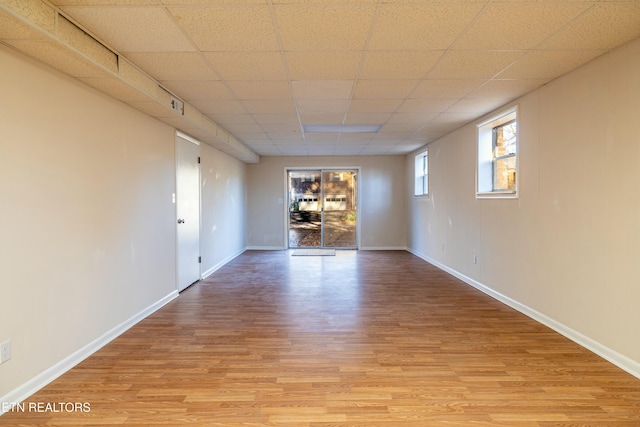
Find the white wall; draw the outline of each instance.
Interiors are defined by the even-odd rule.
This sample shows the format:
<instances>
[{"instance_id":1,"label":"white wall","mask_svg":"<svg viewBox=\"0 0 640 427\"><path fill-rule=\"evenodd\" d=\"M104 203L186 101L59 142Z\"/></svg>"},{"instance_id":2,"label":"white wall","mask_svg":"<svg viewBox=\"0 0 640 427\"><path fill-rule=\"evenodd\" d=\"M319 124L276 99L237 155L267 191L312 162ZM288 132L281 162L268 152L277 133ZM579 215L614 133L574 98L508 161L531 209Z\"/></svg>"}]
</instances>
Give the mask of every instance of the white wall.
<instances>
[{"instance_id":1,"label":"white wall","mask_svg":"<svg viewBox=\"0 0 640 427\"><path fill-rule=\"evenodd\" d=\"M0 400L21 397L39 385L31 382L58 364L75 357L143 312L152 310L175 296L175 208L170 197L175 190L175 134L173 129L79 83L46 68L0 45L1 78L0 127L0 342L12 340L12 359L0 366Z\"/></svg>"},{"instance_id":2,"label":"white wall","mask_svg":"<svg viewBox=\"0 0 640 427\"><path fill-rule=\"evenodd\" d=\"M244 251L245 247L246 199L246 165L239 161L209 146L202 144L201 149L201 177L202 185L201 196L202 200L201 231L201 244L202 262L201 269L203 276L207 276Z\"/></svg>"},{"instance_id":3,"label":"white wall","mask_svg":"<svg viewBox=\"0 0 640 427\"><path fill-rule=\"evenodd\" d=\"M640 372L640 187L640 40L636 40L556 80L518 100L519 110L519 198L515 200L477 200L475 196L476 124L471 124L429 145L431 199L413 199L408 188L408 246L412 252L441 266L555 328L638 376ZM407 177L413 175L413 154L406 157ZM478 263L473 265L473 255L477 255Z\"/></svg>"},{"instance_id":4,"label":"white wall","mask_svg":"<svg viewBox=\"0 0 640 427\"><path fill-rule=\"evenodd\" d=\"M362 167L359 179L360 201L358 216L361 228L361 249L406 249L406 185L404 156L390 156L334 157L312 156L310 157L262 157L260 163L248 165L247 224L247 246L253 248L284 249L288 244L285 238L285 206L278 200L286 202L285 189L285 167Z\"/></svg>"}]
</instances>

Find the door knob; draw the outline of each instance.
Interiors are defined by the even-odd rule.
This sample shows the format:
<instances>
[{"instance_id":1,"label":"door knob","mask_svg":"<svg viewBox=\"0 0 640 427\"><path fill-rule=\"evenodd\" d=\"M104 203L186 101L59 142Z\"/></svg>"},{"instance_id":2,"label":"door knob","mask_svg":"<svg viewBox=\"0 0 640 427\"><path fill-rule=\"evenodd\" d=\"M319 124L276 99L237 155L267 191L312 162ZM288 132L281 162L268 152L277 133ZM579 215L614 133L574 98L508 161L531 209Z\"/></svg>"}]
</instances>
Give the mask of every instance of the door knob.
<instances>
[{"instance_id":1,"label":"door knob","mask_svg":"<svg viewBox=\"0 0 640 427\"><path fill-rule=\"evenodd\" d=\"M185 220L183 219L178 219L177 223L178 221L178 225L179 224L185 223Z\"/></svg>"}]
</instances>

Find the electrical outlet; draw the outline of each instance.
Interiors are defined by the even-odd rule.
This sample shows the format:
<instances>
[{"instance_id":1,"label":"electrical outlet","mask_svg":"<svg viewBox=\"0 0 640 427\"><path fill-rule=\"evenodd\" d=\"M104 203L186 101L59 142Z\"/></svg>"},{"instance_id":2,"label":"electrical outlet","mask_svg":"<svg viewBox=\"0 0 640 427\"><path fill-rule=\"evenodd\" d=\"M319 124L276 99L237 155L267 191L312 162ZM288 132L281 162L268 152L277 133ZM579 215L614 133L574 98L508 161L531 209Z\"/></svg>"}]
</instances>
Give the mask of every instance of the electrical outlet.
<instances>
[{"instance_id":1,"label":"electrical outlet","mask_svg":"<svg viewBox=\"0 0 640 427\"><path fill-rule=\"evenodd\" d=\"M10 341L6 341L1 344L0 345L0 364L5 362L11 359L11 343Z\"/></svg>"}]
</instances>

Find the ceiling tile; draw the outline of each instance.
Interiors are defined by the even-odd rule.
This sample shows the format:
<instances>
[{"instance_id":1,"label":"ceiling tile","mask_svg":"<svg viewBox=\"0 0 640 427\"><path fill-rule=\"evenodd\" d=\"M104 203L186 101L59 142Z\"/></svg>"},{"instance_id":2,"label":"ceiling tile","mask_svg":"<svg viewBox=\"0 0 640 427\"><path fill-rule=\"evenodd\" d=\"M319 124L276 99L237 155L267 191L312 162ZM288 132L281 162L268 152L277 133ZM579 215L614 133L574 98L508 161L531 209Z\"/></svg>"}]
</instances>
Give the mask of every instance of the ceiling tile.
<instances>
[{"instance_id":1,"label":"ceiling tile","mask_svg":"<svg viewBox=\"0 0 640 427\"><path fill-rule=\"evenodd\" d=\"M229 125L234 125L253 124L257 123L253 116L246 114L239 114L216 114L216 121L220 126L226 127Z\"/></svg>"},{"instance_id":2,"label":"ceiling tile","mask_svg":"<svg viewBox=\"0 0 640 427\"><path fill-rule=\"evenodd\" d=\"M292 123L287 121L283 123L262 124L260 125L263 130L267 133L279 132L296 133L303 132L299 123Z\"/></svg>"},{"instance_id":3,"label":"ceiling tile","mask_svg":"<svg viewBox=\"0 0 640 427\"><path fill-rule=\"evenodd\" d=\"M228 100L237 99L233 93L224 82L207 80L203 81L193 80L187 80L183 81L179 80L160 81L165 87L184 99L189 101L202 100Z\"/></svg>"},{"instance_id":4,"label":"ceiling tile","mask_svg":"<svg viewBox=\"0 0 640 427\"><path fill-rule=\"evenodd\" d=\"M321 52L286 52L285 55L291 79L296 80L318 80L322 79L337 80L352 80L356 78L362 54L361 52Z\"/></svg>"},{"instance_id":5,"label":"ceiling tile","mask_svg":"<svg viewBox=\"0 0 640 427\"><path fill-rule=\"evenodd\" d=\"M308 124L342 124L344 117L344 113L340 112L324 112L302 111L300 114L300 119L301 123Z\"/></svg>"},{"instance_id":6,"label":"ceiling tile","mask_svg":"<svg viewBox=\"0 0 640 427\"><path fill-rule=\"evenodd\" d=\"M545 79L507 79L503 80L496 79L488 81L482 86L468 94L466 98L501 98L512 99L523 95L541 86L549 80Z\"/></svg>"},{"instance_id":7,"label":"ceiling tile","mask_svg":"<svg viewBox=\"0 0 640 427\"><path fill-rule=\"evenodd\" d=\"M559 3L520 3L498 3L490 4L485 8L472 25L455 43L454 49L507 50L530 49L536 46L572 19L590 7L589 3L579 2Z\"/></svg>"},{"instance_id":8,"label":"ceiling tile","mask_svg":"<svg viewBox=\"0 0 640 427\"><path fill-rule=\"evenodd\" d=\"M63 6L137 6L158 5L162 4L163 0L50 0L51 3L60 7ZM175 2L186 1L184 0L176 0Z\"/></svg>"},{"instance_id":9,"label":"ceiling tile","mask_svg":"<svg viewBox=\"0 0 640 427\"><path fill-rule=\"evenodd\" d=\"M482 79L491 78L518 59L525 52L519 51L485 51L463 50L454 50L448 52L429 74L429 78L440 79Z\"/></svg>"},{"instance_id":10,"label":"ceiling tile","mask_svg":"<svg viewBox=\"0 0 640 427\"><path fill-rule=\"evenodd\" d=\"M238 138L242 140L245 135L251 135L256 133L260 133L265 134L264 130L261 126L256 123L251 124L247 123L240 124L236 123L237 124L226 124L225 129L233 134Z\"/></svg>"},{"instance_id":11,"label":"ceiling tile","mask_svg":"<svg viewBox=\"0 0 640 427\"><path fill-rule=\"evenodd\" d=\"M354 82L349 80L304 80L302 81L293 81L292 84L294 95L296 99L336 99L343 100L350 99L353 88Z\"/></svg>"},{"instance_id":12,"label":"ceiling tile","mask_svg":"<svg viewBox=\"0 0 640 427\"><path fill-rule=\"evenodd\" d=\"M281 54L277 52L206 52L204 55L210 62L221 77L228 80L283 80L287 79L287 75Z\"/></svg>"},{"instance_id":13,"label":"ceiling tile","mask_svg":"<svg viewBox=\"0 0 640 427\"><path fill-rule=\"evenodd\" d=\"M593 59L603 53L603 51L585 50L551 50L547 51L530 51L512 65L499 74L496 78L503 79L550 79L561 75Z\"/></svg>"},{"instance_id":14,"label":"ceiling tile","mask_svg":"<svg viewBox=\"0 0 640 427\"><path fill-rule=\"evenodd\" d=\"M457 79L426 79L421 82L411 94L411 98L461 98L463 97L476 88L482 85L487 80L483 79L467 79L463 80Z\"/></svg>"},{"instance_id":15,"label":"ceiling tile","mask_svg":"<svg viewBox=\"0 0 640 427\"><path fill-rule=\"evenodd\" d=\"M397 99L406 98L418 84L419 80L359 80L356 85L354 96L355 99Z\"/></svg>"},{"instance_id":16,"label":"ceiling tile","mask_svg":"<svg viewBox=\"0 0 640 427\"><path fill-rule=\"evenodd\" d=\"M238 97L240 100L284 100L293 98L292 97L288 81L281 80L283 81L228 81L229 86Z\"/></svg>"},{"instance_id":17,"label":"ceiling tile","mask_svg":"<svg viewBox=\"0 0 640 427\"><path fill-rule=\"evenodd\" d=\"M430 99L424 98L420 98L418 99L406 99L398 109L398 113L423 113L442 112L446 110L459 99L437 98Z\"/></svg>"},{"instance_id":18,"label":"ceiling tile","mask_svg":"<svg viewBox=\"0 0 640 427\"><path fill-rule=\"evenodd\" d=\"M191 52L130 52L125 55L126 58L157 80L219 80L217 74L212 70L199 53Z\"/></svg>"},{"instance_id":19,"label":"ceiling tile","mask_svg":"<svg viewBox=\"0 0 640 427\"><path fill-rule=\"evenodd\" d=\"M623 2L607 2L597 4L555 34L540 47L546 49L578 49L609 50L633 38L640 36L640 0Z\"/></svg>"},{"instance_id":20,"label":"ceiling tile","mask_svg":"<svg viewBox=\"0 0 640 427\"><path fill-rule=\"evenodd\" d=\"M349 111L343 124L384 124L390 118L392 113L388 112L388 113L377 112L371 113L360 112L362 113Z\"/></svg>"},{"instance_id":21,"label":"ceiling tile","mask_svg":"<svg viewBox=\"0 0 640 427\"><path fill-rule=\"evenodd\" d=\"M389 119L387 123L390 124L408 124L416 126L423 124L436 117L440 113L436 112L425 113L423 112L421 113L396 113L392 115Z\"/></svg>"},{"instance_id":22,"label":"ceiling tile","mask_svg":"<svg viewBox=\"0 0 640 427\"><path fill-rule=\"evenodd\" d=\"M290 144L282 143L275 141L275 145L281 153L288 153L285 155L292 156L305 156L309 155L308 151L308 147L305 145Z\"/></svg>"},{"instance_id":23,"label":"ceiling tile","mask_svg":"<svg viewBox=\"0 0 640 427\"><path fill-rule=\"evenodd\" d=\"M295 125L299 125L299 121L297 116L294 112L289 114L255 114L252 116L255 121L260 124L280 124Z\"/></svg>"},{"instance_id":24,"label":"ceiling tile","mask_svg":"<svg viewBox=\"0 0 640 427\"><path fill-rule=\"evenodd\" d=\"M442 129L453 130L463 126L468 123L479 117L477 115L471 112L443 112L430 122L428 126L434 129L441 127Z\"/></svg>"},{"instance_id":25,"label":"ceiling tile","mask_svg":"<svg viewBox=\"0 0 640 427\"><path fill-rule=\"evenodd\" d=\"M235 100L215 99L211 99L199 100L195 99L190 101L193 106L215 121L215 116L218 114L241 114L247 112L241 102Z\"/></svg>"},{"instance_id":26,"label":"ceiling tile","mask_svg":"<svg viewBox=\"0 0 640 427\"><path fill-rule=\"evenodd\" d=\"M472 113L478 116L483 115L505 104L511 100L508 98L473 98L471 99L462 99L447 109L447 112L459 113Z\"/></svg>"},{"instance_id":27,"label":"ceiling tile","mask_svg":"<svg viewBox=\"0 0 640 427\"><path fill-rule=\"evenodd\" d=\"M278 30L282 40L284 51L305 51L314 50L337 51L356 51L364 49L374 13L376 7L365 5L328 5L308 4L303 7L298 5L288 6L276 5L275 10Z\"/></svg>"},{"instance_id":28,"label":"ceiling tile","mask_svg":"<svg viewBox=\"0 0 640 427\"><path fill-rule=\"evenodd\" d=\"M384 133L400 133L406 136L409 136L406 134L410 134L422 125L417 125L413 123L393 123L387 122L383 126L379 132Z\"/></svg>"},{"instance_id":29,"label":"ceiling tile","mask_svg":"<svg viewBox=\"0 0 640 427\"><path fill-rule=\"evenodd\" d=\"M236 51L278 51L278 43L276 38L269 8L262 5L237 5L231 8L221 4L220 6L195 7L181 7L169 8L169 10L182 29L194 42L200 50L205 51L225 52Z\"/></svg>"},{"instance_id":30,"label":"ceiling tile","mask_svg":"<svg viewBox=\"0 0 640 427\"><path fill-rule=\"evenodd\" d=\"M348 100L333 100L331 99L327 100L324 99L320 100L298 100L297 105L301 116L306 115L329 114L334 115L332 114L344 115L349 104Z\"/></svg>"},{"instance_id":31,"label":"ceiling tile","mask_svg":"<svg viewBox=\"0 0 640 427\"><path fill-rule=\"evenodd\" d=\"M422 79L442 55L444 51L427 50L429 51L412 52L386 51L368 52L365 54L361 72L358 77L362 79Z\"/></svg>"},{"instance_id":32,"label":"ceiling tile","mask_svg":"<svg viewBox=\"0 0 640 427\"><path fill-rule=\"evenodd\" d=\"M329 144L336 144L340 135L339 133L329 132L331 133L305 133L305 139L307 143L322 144L326 145Z\"/></svg>"},{"instance_id":33,"label":"ceiling tile","mask_svg":"<svg viewBox=\"0 0 640 427\"><path fill-rule=\"evenodd\" d=\"M90 28L92 33L116 50L123 52L160 52L195 51L194 47L176 25L163 8L149 7L70 7L61 8L85 27Z\"/></svg>"},{"instance_id":34,"label":"ceiling tile","mask_svg":"<svg viewBox=\"0 0 640 427\"><path fill-rule=\"evenodd\" d=\"M448 49L463 30L482 8L482 4L466 4L462 3L448 4L401 4L395 3L380 6L380 10L368 48L372 50L413 50Z\"/></svg>"},{"instance_id":35,"label":"ceiling tile","mask_svg":"<svg viewBox=\"0 0 640 427\"><path fill-rule=\"evenodd\" d=\"M283 113L295 113L296 109L293 100L244 100L242 103L246 109L251 114L260 114Z\"/></svg>"},{"instance_id":36,"label":"ceiling tile","mask_svg":"<svg viewBox=\"0 0 640 427\"><path fill-rule=\"evenodd\" d=\"M391 113L397 110L402 102L402 99L353 99L349 106L349 113Z\"/></svg>"},{"instance_id":37,"label":"ceiling tile","mask_svg":"<svg viewBox=\"0 0 640 427\"><path fill-rule=\"evenodd\" d=\"M268 133L269 138L275 143L279 145L284 144L295 145L299 146L304 144L304 138L302 132L293 133L279 132Z\"/></svg>"}]
</instances>

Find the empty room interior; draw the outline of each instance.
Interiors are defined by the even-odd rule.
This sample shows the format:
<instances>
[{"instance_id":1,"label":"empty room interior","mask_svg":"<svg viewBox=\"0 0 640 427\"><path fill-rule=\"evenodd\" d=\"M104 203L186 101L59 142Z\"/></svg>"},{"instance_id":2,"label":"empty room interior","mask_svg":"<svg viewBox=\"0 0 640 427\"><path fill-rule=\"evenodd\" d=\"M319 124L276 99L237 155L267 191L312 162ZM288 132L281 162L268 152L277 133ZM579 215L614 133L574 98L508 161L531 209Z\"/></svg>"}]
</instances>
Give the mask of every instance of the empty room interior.
<instances>
[{"instance_id":1,"label":"empty room interior","mask_svg":"<svg viewBox=\"0 0 640 427\"><path fill-rule=\"evenodd\" d=\"M0 425L449 426L640 426L640 1L579 0L307 0L0 0Z\"/></svg>"}]
</instances>

